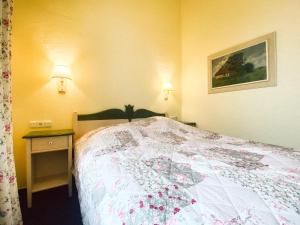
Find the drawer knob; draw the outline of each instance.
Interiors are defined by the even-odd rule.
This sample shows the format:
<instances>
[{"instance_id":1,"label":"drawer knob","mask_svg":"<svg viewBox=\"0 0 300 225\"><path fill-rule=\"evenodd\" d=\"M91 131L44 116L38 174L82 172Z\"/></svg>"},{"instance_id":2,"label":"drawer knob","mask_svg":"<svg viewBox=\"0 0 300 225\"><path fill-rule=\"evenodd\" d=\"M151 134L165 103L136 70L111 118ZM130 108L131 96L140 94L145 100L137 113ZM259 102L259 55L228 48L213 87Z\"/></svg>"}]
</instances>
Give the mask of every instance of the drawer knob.
<instances>
[{"instance_id":1,"label":"drawer knob","mask_svg":"<svg viewBox=\"0 0 300 225\"><path fill-rule=\"evenodd\" d=\"M53 141L49 141L48 144L51 145L53 144Z\"/></svg>"}]
</instances>

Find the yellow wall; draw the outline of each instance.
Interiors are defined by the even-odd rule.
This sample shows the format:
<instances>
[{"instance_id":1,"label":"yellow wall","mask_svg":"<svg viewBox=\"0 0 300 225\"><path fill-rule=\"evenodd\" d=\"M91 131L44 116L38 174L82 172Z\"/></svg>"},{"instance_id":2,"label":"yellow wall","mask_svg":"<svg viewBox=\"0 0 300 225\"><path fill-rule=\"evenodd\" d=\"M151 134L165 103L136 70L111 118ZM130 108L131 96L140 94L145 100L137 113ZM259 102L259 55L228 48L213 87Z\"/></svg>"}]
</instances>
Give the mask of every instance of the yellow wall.
<instances>
[{"instance_id":1,"label":"yellow wall","mask_svg":"<svg viewBox=\"0 0 300 225\"><path fill-rule=\"evenodd\" d=\"M300 0L254 0L250 1L232 0L183 0L182 6L182 116L184 120L195 120L201 128L207 129L234 136L261 141L269 143L300 148L300 43ZM278 87L273 87L207 95L207 56L224 49L260 36L273 31L277 31Z\"/></svg>"},{"instance_id":2,"label":"yellow wall","mask_svg":"<svg viewBox=\"0 0 300 225\"><path fill-rule=\"evenodd\" d=\"M180 0L174 0L77 0L14 0L14 7L12 51L13 59L12 65L13 73L13 101L14 147L19 187L25 186L26 177L25 142L21 138L29 129L28 122L32 120L52 119L54 128L71 128L71 116L73 111L84 113L94 112L112 107L121 107L129 103L156 111L167 111L170 115L180 115L180 87L179 83L180 57ZM56 83L50 79L52 69L55 64L69 65L72 71L73 80L70 84L66 95L62 96L56 92ZM162 82L171 80L176 90L171 96L168 102L164 102L161 90Z\"/></svg>"}]
</instances>

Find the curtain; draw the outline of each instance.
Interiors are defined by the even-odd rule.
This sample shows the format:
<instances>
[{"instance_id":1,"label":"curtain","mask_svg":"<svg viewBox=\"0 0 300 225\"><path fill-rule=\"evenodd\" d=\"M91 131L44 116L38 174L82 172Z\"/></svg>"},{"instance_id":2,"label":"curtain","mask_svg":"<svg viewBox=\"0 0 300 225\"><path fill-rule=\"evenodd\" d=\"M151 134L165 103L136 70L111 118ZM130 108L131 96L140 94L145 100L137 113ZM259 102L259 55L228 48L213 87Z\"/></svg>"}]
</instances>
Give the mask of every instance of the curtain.
<instances>
[{"instance_id":1,"label":"curtain","mask_svg":"<svg viewBox=\"0 0 300 225\"><path fill-rule=\"evenodd\" d=\"M0 41L1 45L0 58L0 225L22 225L22 218L19 203L18 193L15 170L14 158L13 153L11 115L11 45L10 41L11 31L12 1L13 0L0 0Z\"/></svg>"}]
</instances>

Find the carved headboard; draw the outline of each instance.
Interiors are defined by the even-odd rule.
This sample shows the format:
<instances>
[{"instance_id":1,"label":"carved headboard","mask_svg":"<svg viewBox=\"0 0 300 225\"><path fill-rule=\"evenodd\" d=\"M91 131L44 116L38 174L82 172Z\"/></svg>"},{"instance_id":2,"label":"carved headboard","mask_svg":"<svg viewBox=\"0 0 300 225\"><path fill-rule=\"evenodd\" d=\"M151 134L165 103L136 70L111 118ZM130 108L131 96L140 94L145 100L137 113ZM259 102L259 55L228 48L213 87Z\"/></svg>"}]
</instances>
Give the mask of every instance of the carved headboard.
<instances>
[{"instance_id":1,"label":"carved headboard","mask_svg":"<svg viewBox=\"0 0 300 225\"><path fill-rule=\"evenodd\" d=\"M164 113L158 113L145 109L140 109L134 110L134 106L129 104L130 105L125 105L125 110L118 109L114 108L113 109L109 109L95 113L89 114L78 114L74 111L73 118L73 127L75 134L75 140L82 136L84 134L94 129L105 126L114 125L127 122L131 122L132 120L156 116L161 116L165 117L167 115Z\"/></svg>"}]
</instances>

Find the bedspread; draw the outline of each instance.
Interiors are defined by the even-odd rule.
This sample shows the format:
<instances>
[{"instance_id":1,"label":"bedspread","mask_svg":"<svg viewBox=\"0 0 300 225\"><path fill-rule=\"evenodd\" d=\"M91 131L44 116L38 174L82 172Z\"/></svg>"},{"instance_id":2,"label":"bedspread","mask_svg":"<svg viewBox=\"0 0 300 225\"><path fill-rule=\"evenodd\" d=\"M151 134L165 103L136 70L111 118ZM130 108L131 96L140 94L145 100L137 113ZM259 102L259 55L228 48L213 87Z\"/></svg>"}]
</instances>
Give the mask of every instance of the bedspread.
<instances>
[{"instance_id":1,"label":"bedspread","mask_svg":"<svg viewBox=\"0 0 300 225\"><path fill-rule=\"evenodd\" d=\"M300 223L300 152L295 150L226 136L188 126L167 118L159 117L153 117L147 119L98 129L87 134L77 141L75 155L75 174L84 225L196 225L205 224L209 225L266 224L295 225Z\"/></svg>"}]
</instances>

